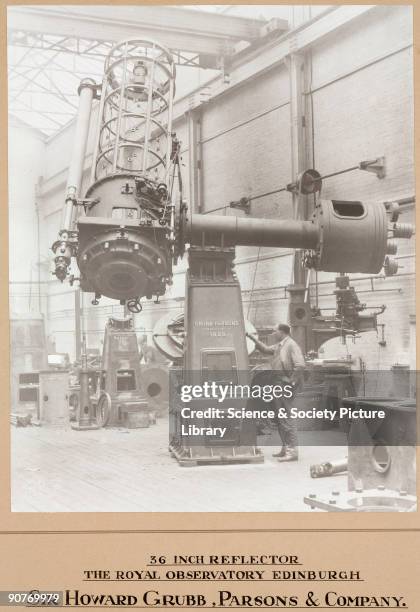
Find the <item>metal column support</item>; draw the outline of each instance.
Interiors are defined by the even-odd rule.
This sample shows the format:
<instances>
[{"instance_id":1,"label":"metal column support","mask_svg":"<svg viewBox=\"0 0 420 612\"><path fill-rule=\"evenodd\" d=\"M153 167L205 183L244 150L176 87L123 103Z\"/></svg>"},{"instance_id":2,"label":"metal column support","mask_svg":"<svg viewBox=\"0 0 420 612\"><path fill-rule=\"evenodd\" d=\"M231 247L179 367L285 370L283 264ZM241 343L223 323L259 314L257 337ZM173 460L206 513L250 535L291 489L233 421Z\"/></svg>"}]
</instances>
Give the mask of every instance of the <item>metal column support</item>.
<instances>
[{"instance_id":1,"label":"metal column support","mask_svg":"<svg viewBox=\"0 0 420 612\"><path fill-rule=\"evenodd\" d=\"M24 6L10 8L8 26L10 30L23 30L31 32L52 33L65 37L74 38L78 37L96 40L94 36L98 28L103 41L117 41L144 37L159 40L167 47L189 52L217 56L234 54L234 42L243 40L254 41L261 37L261 30L267 22L262 20L210 12L204 13L192 9L167 6L149 6L145 5L125 6L80 5L76 7L70 5L62 6ZM288 23L284 20L278 20L285 32Z\"/></svg>"},{"instance_id":2,"label":"metal column support","mask_svg":"<svg viewBox=\"0 0 420 612\"><path fill-rule=\"evenodd\" d=\"M89 378L90 373L88 367L86 337L86 323L84 319L83 296L79 289L75 293L75 315L76 325L78 320L79 329L76 328L76 351L79 351L75 357L80 360L79 385L80 383L79 398L79 410L77 423L72 424L72 429L80 431L87 430L94 430L100 428L97 421L95 410L90 397Z\"/></svg>"},{"instance_id":3,"label":"metal column support","mask_svg":"<svg viewBox=\"0 0 420 612\"><path fill-rule=\"evenodd\" d=\"M77 289L74 293L74 302L75 324L75 357L76 361L80 361L81 357L81 302L80 289Z\"/></svg>"},{"instance_id":4,"label":"metal column support","mask_svg":"<svg viewBox=\"0 0 420 612\"><path fill-rule=\"evenodd\" d=\"M297 176L307 168L305 128L306 122L304 99L303 92L305 73L305 58L303 54L292 54L288 59L290 91L290 115L291 137L291 164L292 174L291 178L294 182ZM307 219L308 216L306 208L306 197L298 193L293 193L294 216L298 219Z\"/></svg>"},{"instance_id":5,"label":"metal column support","mask_svg":"<svg viewBox=\"0 0 420 612\"><path fill-rule=\"evenodd\" d=\"M190 186L189 197L191 210L195 212L201 213L203 201L202 194L202 155L201 132L201 111L193 110L188 113L188 131L189 153L189 188Z\"/></svg>"},{"instance_id":6,"label":"metal column support","mask_svg":"<svg viewBox=\"0 0 420 612\"><path fill-rule=\"evenodd\" d=\"M290 109L292 181L295 181L299 174L308 169L307 142L306 127L308 123L303 92L305 88L306 72L306 57L304 53L292 53L288 59L290 91ZM309 297L308 292L305 293L309 273L302 263L302 254L301 250L296 250L293 257L293 274L289 300L289 318L292 329L292 334L304 353L308 351L307 320L309 313ZM309 216L308 197L295 191L293 195L293 202L294 218L300 220L307 220ZM295 319L291 310L296 308L296 298L300 295L304 302L301 306L306 315L302 317L302 325Z\"/></svg>"}]
</instances>

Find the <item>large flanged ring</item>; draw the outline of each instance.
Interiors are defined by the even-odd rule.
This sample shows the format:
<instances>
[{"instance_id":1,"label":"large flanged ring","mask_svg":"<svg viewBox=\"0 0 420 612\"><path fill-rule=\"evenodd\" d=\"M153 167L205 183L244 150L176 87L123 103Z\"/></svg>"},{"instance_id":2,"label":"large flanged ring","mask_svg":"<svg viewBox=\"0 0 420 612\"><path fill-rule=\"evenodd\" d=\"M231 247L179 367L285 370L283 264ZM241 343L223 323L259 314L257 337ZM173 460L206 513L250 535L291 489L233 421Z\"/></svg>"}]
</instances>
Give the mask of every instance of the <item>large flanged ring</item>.
<instances>
[{"instance_id":1,"label":"large flanged ring","mask_svg":"<svg viewBox=\"0 0 420 612\"><path fill-rule=\"evenodd\" d=\"M108 424L111 414L111 404L112 404L110 395L106 391L101 391L96 408L96 417L97 423L99 427L104 427Z\"/></svg>"}]
</instances>

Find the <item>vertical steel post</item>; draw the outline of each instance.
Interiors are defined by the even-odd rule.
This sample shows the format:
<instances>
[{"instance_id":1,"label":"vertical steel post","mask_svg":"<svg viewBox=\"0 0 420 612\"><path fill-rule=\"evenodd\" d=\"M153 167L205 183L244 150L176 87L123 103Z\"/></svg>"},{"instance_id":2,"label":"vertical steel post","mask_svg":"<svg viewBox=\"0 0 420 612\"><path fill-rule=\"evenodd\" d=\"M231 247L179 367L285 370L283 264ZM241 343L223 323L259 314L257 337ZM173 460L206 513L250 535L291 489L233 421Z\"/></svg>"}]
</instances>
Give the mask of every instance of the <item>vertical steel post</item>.
<instances>
[{"instance_id":1,"label":"vertical steel post","mask_svg":"<svg viewBox=\"0 0 420 612\"><path fill-rule=\"evenodd\" d=\"M191 205L191 210L198 213L202 213L202 197L201 190L202 186L201 169L202 160L201 149L201 114L199 110L193 110L188 113L188 130L189 152L189 178L190 190L189 194Z\"/></svg>"},{"instance_id":2,"label":"vertical steel post","mask_svg":"<svg viewBox=\"0 0 420 612\"><path fill-rule=\"evenodd\" d=\"M75 353L76 361L79 361L81 357L81 308L80 289L76 289L74 293L74 301L75 323Z\"/></svg>"},{"instance_id":3,"label":"vertical steel post","mask_svg":"<svg viewBox=\"0 0 420 612\"><path fill-rule=\"evenodd\" d=\"M89 381L89 372L87 362L87 357L86 340L84 335L82 345L81 365L80 374L79 417L77 425L73 426L73 429L81 430L98 429L93 411L92 403L90 398Z\"/></svg>"},{"instance_id":4,"label":"vertical steel post","mask_svg":"<svg viewBox=\"0 0 420 612\"><path fill-rule=\"evenodd\" d=\"M296 181L299 174L307 169L307 153L305 127L306 123L305 105L303 92L305 81L306 62L304 54L292 53L288 61L290 90L290 107L292 182ZM302 263L302 250L296 250L293 256L292 282L289 288L289 317L292 329L292 334L305 354L309 349L309 340L307 331L309 308L309 296L305 294L308 272ZM307 220L309 215L307 197L297 192L292 193L294 218L301 220ZM293 313L295 309L299 308L299 304L306 312L299 323L295 319Z\"/></svg>"},{"instance_id":5,"label":"vertical steel post","mask_svg":"<svg viewBox=\"0 0 420 612\"><path fill-rule=\"evenodd\" d=\"M91 430L100 428L97 422L90 395L89 382L89 372L87 358L87 351L85 325L83 315L83 296L78 289L79 298L80 318L79 316L80 329L78 337L80 345L80 358L81 364L79 378L80 391L79 392L79 407L78 422L72 425L72 429L79 430ZM77 336L76 341L77 344Z\"/></svg>"},{"instance_id":6,"label":"vertical steel post","mask_svg":"<svg viewBox=\"0 0 420 612\"><path fill-rule=\"evenodd\" d=\"M291 156L292 182L295 182L297 176L306 169L307 159L306 160L305 131L305 110L303 98L303 87L305 63L304 56L300 54L292 54L289 59L290 101L291 148ZM306 220L308 217L306 207L306 196L294 191L292 195L293 200L294 218ZM294 283L305 284L305 273L301 266L295 267Z\"/></svg>"}]
</instances>

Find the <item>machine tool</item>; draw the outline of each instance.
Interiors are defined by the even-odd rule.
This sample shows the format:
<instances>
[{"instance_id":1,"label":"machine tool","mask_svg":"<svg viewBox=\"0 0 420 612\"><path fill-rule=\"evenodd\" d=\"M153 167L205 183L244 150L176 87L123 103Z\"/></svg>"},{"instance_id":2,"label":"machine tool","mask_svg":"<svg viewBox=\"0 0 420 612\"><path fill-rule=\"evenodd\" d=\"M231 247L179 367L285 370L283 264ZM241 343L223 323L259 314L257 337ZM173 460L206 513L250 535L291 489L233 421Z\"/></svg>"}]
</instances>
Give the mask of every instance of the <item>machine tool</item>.
<instances>
[{"instance_id":1,"label":"machine tool","mask_svg":"<svg viewBox=\"0 0 420 612\"><path fill-rule=\"evenodd\" d=\"M152 364L141 365L140 375L148 403L150 412L155 412L157 416L166 416L168 413L169 391L169 369L167 365L163 364Z\"/></svg>"},{"instance_id":2,"label":"machine tool","mask_svg":"<svg viewBox=\"0 0 420 612\"><path fill-rule=\"evenodd\" d=\"M411 237L411 227L396 222L384 205L357 201L316 199L310 219L285 219L197 214L190 210L183 197L180 163L180 144L173 131L172 114L175 85L175 65L171 53L159 44L145 40L126 40L114 46L106 59L102 84L98 85L89 79L82 80L73 155L70 167L61 228L53 247L56 277L61 280L79 278L81 290L94 294L93 304L97 304L102 296L118 300L132 312L140 312L143 298L158 301L172 282L172 269L189 245L181 377L184 382L224 379L246 383L249 371L241 293L234 267L235 247L239 245L299 249L308 268L339 273L378 273L384 266L385 274L394 274L398 267L389 254L396 252L392 237ZM250 441L241 423L233 423L228 445L219 447L214 444L193 448L181 439L176 424L170 448L180 461L261 460L261 454ZM92 101L99 96L97 126L89 185L83 194L81 186ZM78 271L71 269L72 261L77 263ZM300 317L296 308L292 316Z\"/></svg>"},{"instance_id":3,"label":"machine tool","mask_svg":"<svg viewBox=\"0 0 420 612\"><path fill-rule=\"evenodd\" d=\"M46 371L48 366L48 354L44 320L43 316L32 313L23 314L11 313L10 319L11 391L11 412L16 413L31 413L34 418L40 419L40 399L39 388L41 371Z\"/></svg>"},{"instance_id":4,"label":"machine tool","mask_svg":"<svg viewBox=\"0 0 420 612\"><path fill-rule=\"evenodd\" d=\"M96 413L102 426L115 426L122 425L130 428L139 427L148 427L155 419L149 406L143 386L137 337L134 328L133 318L129 316L122 319L110 317L106 325L103 349L102 368L100 374Z\"/></svg>"}]
</instances>

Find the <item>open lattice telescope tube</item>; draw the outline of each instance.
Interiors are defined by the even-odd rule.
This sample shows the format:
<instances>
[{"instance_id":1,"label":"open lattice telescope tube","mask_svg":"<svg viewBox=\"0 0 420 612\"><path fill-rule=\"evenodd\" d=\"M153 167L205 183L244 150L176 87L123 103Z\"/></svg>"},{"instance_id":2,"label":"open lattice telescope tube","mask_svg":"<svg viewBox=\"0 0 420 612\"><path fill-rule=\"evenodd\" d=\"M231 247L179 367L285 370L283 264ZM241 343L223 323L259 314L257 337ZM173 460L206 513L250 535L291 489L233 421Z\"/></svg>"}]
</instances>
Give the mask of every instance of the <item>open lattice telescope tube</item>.
<instances>
[{"instance_id":1,"label":"open lattice telescope tube","mask_svg":"<svg viewBox=\"0 0 420 612\"><path fill-rule=\"evenodd\" d=\"M130 40L116 44L106 59L104 78L102 84L99 114L99 124L93 158L91 180L92 186L99 180L122 173L146 175L155 182L168 184L172 147L171 131L172 127L172 111L175 86L175 66L171 54L159 44L143 40Z\"/></svg>"},{"instance_id":2,"label":"open lattice telescope tube","mask_svg":"<svg viewBox=\"0 0 420 612\"><path fill-rule=\"evenodd\" d=\"M285 220L227 216L190 214L183 200L179 158L180 144L172 131L172 113L175 88L175 63L169 51L157 43L145 40L128 40L115 45L105 60L103 84L97 85L88 78L79 87L80 101L61 230L53 246L56 276L62 281L69 275L72 260L76 260L80 275L81 290L95 294L95 300L102 295L125 302L139 303L140 298L163 295L172 277L172 266L183 253L186 245L220 248L244 245L302 249L307 266L326 271L376 273L385 265L385 271L395 274L396 264L386 256L395 253L395 244L387 239L394 237L411 237L412 229L408 226L395 223L383 205L344 201L318 200L311 220ZM93 99L98 97L97 124L90 179L85 195L81 197L81 188Z\"/></svg>"}]
</instances>

